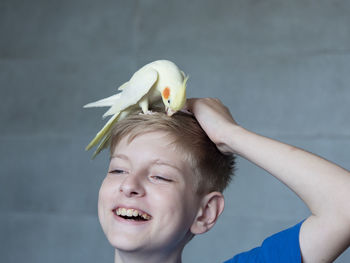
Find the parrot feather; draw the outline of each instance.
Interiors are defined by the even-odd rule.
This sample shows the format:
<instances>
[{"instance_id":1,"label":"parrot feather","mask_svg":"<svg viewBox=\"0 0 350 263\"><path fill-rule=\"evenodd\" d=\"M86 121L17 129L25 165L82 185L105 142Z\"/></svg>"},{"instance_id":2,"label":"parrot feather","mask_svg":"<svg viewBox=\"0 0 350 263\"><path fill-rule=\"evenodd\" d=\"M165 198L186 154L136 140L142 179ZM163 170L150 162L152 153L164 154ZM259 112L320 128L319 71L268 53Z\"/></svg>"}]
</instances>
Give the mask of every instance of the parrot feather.
<instances>
[{"instance_id":1,"label":"parrot feather","mask_svg":"<svg viewBox=\"0 0 350 263\"><path fill-rule=\"evenodd\" d=\"M180 71L184 79L185 77L186 79L186 75L182 70Z\"/></svg>"},{"instance_id":2,"label":"parrot feather","mask_svg":"<svg viewBox=\"0 0 350 263\"><path fill-rule=\"evenodd\" d=\"M118 89L120 91L121 91L128 86L129 82L129 81L121 85Z\"/></svg>"},{"instance_id":3,"label":"parrot feather","mask_svg":"<svg viewBox=\"0 0 350 263\"><path fill-rule=\"evenodd\" d=\"M97 107L106 107L114 105L114 104L120 97L120 93L113 95L109 97L103 99L90 103L87 104L83 106L84 108Z\"/></svg>"},{"instance_id":4,"label":"parrot feather","mask_svg":"<svg viewBox=\"0 0 350 263\"><path fill-rule=\"evenodd\" d=\"M92 158L93 160L103 149L107 148L107 147L109 143L108 143L111 137L111 133L110 130L103 140L99 145L93 155Z\"/></svg>"},{"instance_id":5,"label":"parrot feather","mask_svg":"<svg viewBox=\"0 0 350 263\"><path fill-rule=\"evenodd\" d=\"M104 149L108 147L111 136L111 129L113 125L115 122L123 119L128 115L130 114L131 110L131 108L120 113L117 120L113 121L113 122L106 132L106 134L104 138L97 148L92 157L93 160L103 149ZM97 142L96 143L97 145Z\"/></svg>"},{"instance_id":6,"label":"parrot feather","mask_svg":"<svg viewBox=\"0 0 350 263\"><path fill-rule=\"evenodd\" d=\"M96 134L95 138L91 141L85 149L88 150L90 149L98 143L110 130L112 126L118 119L119 113L117 113L109 119L109 120L100 131Z\"/></svg>"}]
</instances>

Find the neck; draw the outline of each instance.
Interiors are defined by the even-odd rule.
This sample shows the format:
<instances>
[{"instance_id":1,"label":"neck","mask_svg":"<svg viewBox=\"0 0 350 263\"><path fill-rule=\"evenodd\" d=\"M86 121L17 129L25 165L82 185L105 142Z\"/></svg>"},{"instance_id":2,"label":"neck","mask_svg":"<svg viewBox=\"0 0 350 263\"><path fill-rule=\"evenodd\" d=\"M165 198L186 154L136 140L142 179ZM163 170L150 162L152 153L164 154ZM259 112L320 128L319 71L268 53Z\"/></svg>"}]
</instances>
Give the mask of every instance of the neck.
<instances>
[{"instance_id":1,"label":"neck","mask_svg":"<svg viewBox=\"0 0 350 263\"><path fill-rule=\"evenodd\" d=\"M119 251L117 248L115 251L115 259L114 263L179 263L183 262L181 261L182 249L169 254L153 253L145 253L131 252Z\"/></svg>"}]
</instances>

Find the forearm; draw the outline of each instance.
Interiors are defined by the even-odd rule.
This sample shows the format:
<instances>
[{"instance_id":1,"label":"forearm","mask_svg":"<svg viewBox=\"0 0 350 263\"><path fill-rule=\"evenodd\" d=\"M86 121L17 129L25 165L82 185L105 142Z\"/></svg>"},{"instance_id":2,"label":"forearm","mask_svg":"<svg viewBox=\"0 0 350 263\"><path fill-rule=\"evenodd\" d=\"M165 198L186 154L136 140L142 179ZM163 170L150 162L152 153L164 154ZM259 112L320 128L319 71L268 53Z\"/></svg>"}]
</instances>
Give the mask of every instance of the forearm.
<instances>
[{"instance_id":1,"label":"forearm","mask_svg":"<svg viewBox=\"0 0 350 263\"><path fill-rule=\"evenodd\" d=\"M320 216L335 215L350 219L350 211L349 207L350 201L350 173L344 169L320 157L297 148L256 134L246 130L239 126L233 125L231 129L231 133L226 139L228 146L232 151L245 158L267 171L285 184L291 189L306 203L313 215Z\"/></svg>"}]
</instances>

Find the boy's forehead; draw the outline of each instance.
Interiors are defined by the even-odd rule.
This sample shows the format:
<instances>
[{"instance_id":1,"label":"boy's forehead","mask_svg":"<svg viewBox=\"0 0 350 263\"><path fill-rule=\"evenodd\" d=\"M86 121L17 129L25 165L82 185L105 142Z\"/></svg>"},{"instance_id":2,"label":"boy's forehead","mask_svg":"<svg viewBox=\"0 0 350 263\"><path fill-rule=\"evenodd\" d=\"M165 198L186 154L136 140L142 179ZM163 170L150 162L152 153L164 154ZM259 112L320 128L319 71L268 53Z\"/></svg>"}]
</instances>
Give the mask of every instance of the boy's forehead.
<instances>
[{"instance_id":1,"label":"boy's forehead","mask_svg":"<svg viewBox=\"0 0 350 263\"><path fill-rule=\"evenodd\" d=\"M141 131L137 133L130 132L121 137L115 145L116 147L121 144L130 145L135 139L140 140L141 140L143 144L147 144L154 145L155 142L160 141L158 142L164 144L168 142L169 142L170 145L173 137L169 132L161 131Z\"/></svg>"},{"instance_id":2,"label":"boy's forehead","mask_svg":"<svg viewBox=\"0 0 350 263\"><path fill-rule=\"evenodd\" d=\"M171 158L173 163L185 163L185 165L191 165L188 160L186 152L180 144L176 140L175 136L168 132L162 131L152 131L136 134L130 133L124 136L117 142L111 154L111 159L115 156L120 156L121 153L125 157L124 153L121 151L127 151L131 154L152 154L153 159L158 160L158 163L162 162L162 160ZM144 157L150 157L149 155Z\"/></svg>"},{"instance_id":3,"label":"boy's forehead","mask_svg":"<svg viewBox=\"0 0 350 263\"><path fill-rule=\"evenodd\" d=\"M127 149L138 150L138 148L135 149L135 145L142 148L143 150L147 149L151 150L147 152L159 150L166 150L170 152L177 152L177 148L174 137L169 132L159 131L150 131L148 132L144 132L135 134L131 133L124 136L115 144L112 154L113 156L120 148Z\"/></svg>"}]
</instances>

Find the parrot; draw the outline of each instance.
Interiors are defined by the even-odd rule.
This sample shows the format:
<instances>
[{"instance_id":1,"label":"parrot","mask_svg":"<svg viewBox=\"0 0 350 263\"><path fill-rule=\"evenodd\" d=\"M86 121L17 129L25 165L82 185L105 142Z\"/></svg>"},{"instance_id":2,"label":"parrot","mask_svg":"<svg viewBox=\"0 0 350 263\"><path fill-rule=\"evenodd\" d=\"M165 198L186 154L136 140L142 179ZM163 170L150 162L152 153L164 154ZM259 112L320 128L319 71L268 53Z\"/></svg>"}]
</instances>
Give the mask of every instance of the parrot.
<instances>
[{"instance_id":1,"label":"parrot","mask_svg":"<svg viewBox=\"0 0 350 263\"><path fill-rule=\"evenodd\" d=\"M104 113L103 117L112 116L94 138L86 147L85 150L89 150L101 141L92 158L93 158L105 148L107 147L111 135L111 131L114 124L136 110L140 108L144 114L150 114L149 108L153 105L157 105L163 103L165 108L166 114L170 116L182 109L186 101L186 89L188 77L184 72L180 70L176 64L168 60L157 60L145 65L133 74L130 80L121 85L118 89L119 93L113 95L109 97L84 105L83 108L98 107L111 107Z\"/></svg>"}]
</instances>

